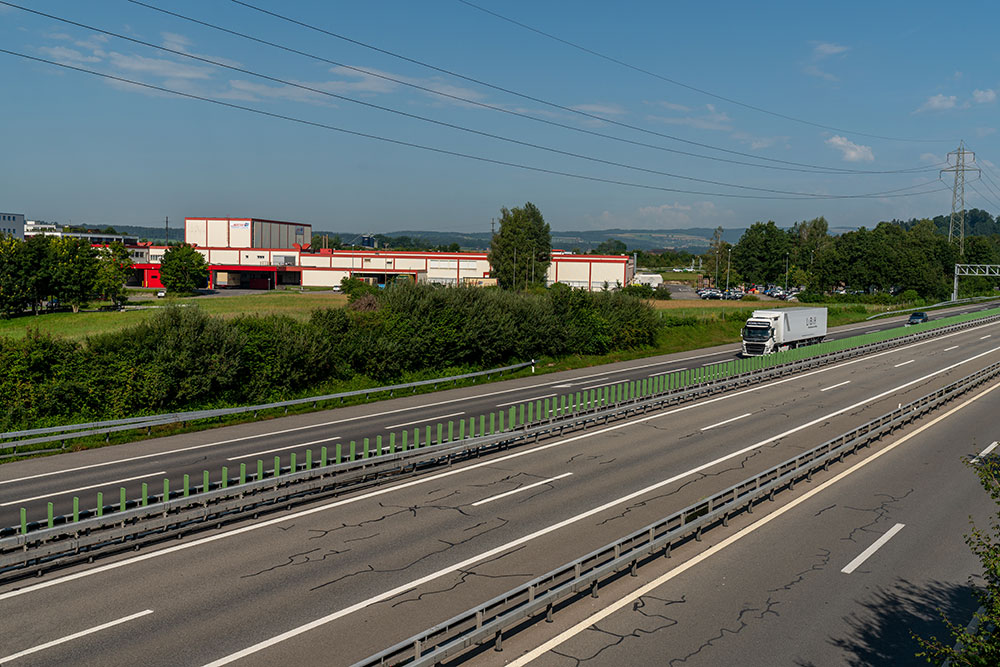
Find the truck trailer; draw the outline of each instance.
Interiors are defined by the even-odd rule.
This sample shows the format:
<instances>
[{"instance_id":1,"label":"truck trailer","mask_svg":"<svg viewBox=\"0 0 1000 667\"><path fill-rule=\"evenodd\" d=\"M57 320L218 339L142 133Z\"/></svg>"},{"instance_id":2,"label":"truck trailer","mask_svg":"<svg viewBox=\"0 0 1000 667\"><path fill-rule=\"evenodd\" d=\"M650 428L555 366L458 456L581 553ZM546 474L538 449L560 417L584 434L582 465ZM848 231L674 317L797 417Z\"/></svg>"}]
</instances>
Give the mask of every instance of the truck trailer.
<instances>
[{"instance_id":1,"label":"truck trailer","mask_svg":"<svg viewBox=\"0 0 1000 667\"><path fill-rule=\"evenodd\" d=\"M796 307L771 310L755 310L747 321L742 331L742 353L744 357L765 355L793 348L822 342L827 332L827 308Z\"/></svg>"}]
</instances>

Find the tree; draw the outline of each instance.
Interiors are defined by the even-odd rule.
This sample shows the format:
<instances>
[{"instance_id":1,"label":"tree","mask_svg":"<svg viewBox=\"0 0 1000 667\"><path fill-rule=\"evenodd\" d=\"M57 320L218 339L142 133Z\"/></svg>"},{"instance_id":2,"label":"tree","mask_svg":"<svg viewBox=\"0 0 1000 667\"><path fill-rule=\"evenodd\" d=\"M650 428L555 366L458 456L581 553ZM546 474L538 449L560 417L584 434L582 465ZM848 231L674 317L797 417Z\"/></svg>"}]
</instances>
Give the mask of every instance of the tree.
<instances>
[{"instance_id":1,"label":"tree","mask_svg":"<svg viewBox=\"0 0 1000 667\"><path fill-rule=\"evenodd\" d=\"M190 245L183 244L170 247L165 253L161 262L160 273L162 281L168 292L189 293L205 284L208 274L204 257Z\"/></svg>"},{"instance_id":2,"label":"tree","mask_svg":"<svg viewBox=\"0 0 1000 667\"><path fill-rule=\"evenodd\" d=\"M50 283L51 292L60 302L70 305L75 314L93 296L97 269L97 254L87 239L68 237L55 238L52 243Z\"/></svg>"},{"instance_id":3,"label":"tree","mask_svg":"<svg viewBox=\"0 0 1000 667\"><path fill-rule=\"evenodd\" d=\"M25 254L24 261L25 271L27 276L28 288L30 294L29 298L33 312L37 316L40 303L51 295L52 275L52 257L55 237L40 235L35 235L26 240L24 250Z\"/></svg>"},{"instance_id":4,"label":"tree","mask_svg":"<svg viewBox=\"0 0 1000 667\"><path fill-rule=\"evenodd\" d=\"M0 313L7 317L21 314L31 299L31 288L30 277L27 270L27 252L25 242L10 236L2 236L0 240Z\"/></svg>"},{"instance_id":5,"label":"tree","mask_svg":"<svg viewBox=\"0 0 1000 667\"><path fill-rule=\"evenodd\" d=\"M118 241L108 246L99 250L98 268L95 284L95 291L111 301L117 308L124 302L125 284L131 271L132 261L126 248Z\"/></svg>"},{"instance_id":6,"label":"tree","mask_svg":"<svg viewBox=\"0 0 1000 667\"><path fill-rule=\"evenodd\" d=\"M531 285L545 286L547 281L547 273L550 262L551 244L550 228L537 207L528 201L523 207L516 207L510 210L501 208L500 229L493 237L489 254L489 260L500 287L507 289L517 289Z\"/></svg>"},{"instance_id":7,"label":"tree","mask_svg":"<svg viewBox=\"0 0 1000 667\"><path fill-rule=\"evenodd\" d=\"M951 664L988 667L1000 664L1000 638L995 630L1000 626L1000 525L999 512L990 521L989 529L973 526L971 533L965 536L965 540L970 549L979 559L983 570L982 578L984 586L972 585L981 607L975 614L975 622L967 625L967 620L955 622L945 617L944 621L952 636L943 641L935 637L914 637L923 649L917 656L938 665L949 659ZM986 457L973 464L982 486L995 502L1000 502L1000 462L994 457Z\"/></svg>"},{"instance_id":8,"label":"tree","mask_svg":"<svg viewBox=\"0 0 1000 667\"><path fill-rule=\"evenodd\" d=\"M626 253L627 247L625 243L616 239L607 239L596 247L591 254L600 255L621 255Z\"/></svg>"},{"instance_id":9,"label":"tree","mask_svg":"<svg viewBox=\"0 0 1000 667\"><path fill-rule=\"evenodd\" d=\"M783 283L786 269L786 260L790 251L790 244L788 234L777 227L773 220L766 223L756 222L747 229L733 250L732 261L738 272L747 279L756 283Z\"/></svg>"}]
</instances>

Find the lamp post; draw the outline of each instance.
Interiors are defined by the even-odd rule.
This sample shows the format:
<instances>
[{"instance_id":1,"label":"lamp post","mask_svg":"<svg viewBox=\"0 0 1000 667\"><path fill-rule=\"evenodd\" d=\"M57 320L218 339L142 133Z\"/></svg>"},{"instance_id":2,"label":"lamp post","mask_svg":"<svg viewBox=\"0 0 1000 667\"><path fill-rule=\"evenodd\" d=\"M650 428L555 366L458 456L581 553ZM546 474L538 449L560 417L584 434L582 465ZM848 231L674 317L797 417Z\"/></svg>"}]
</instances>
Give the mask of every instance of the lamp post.
<instances>
[{"instance_id":1,"label":"lamp post","mask_svg":"<svg viewBox=\"0 0 1000 667\"><path fill-rule=\"evenodd\" d=\"M715 271L715 280L713 286L713 288L717 289L718 285L719 260L719 252L720 248L717 246L717 253Z\"/></svg>"},{"instance_id":2,"label":"lamp post","mask_svg":"<svg viewBox=\"0 0 1000 667\"><path fill-rule=\"evenodd\" d=\"M789 267L788 263L789 257L788 253L786 253L786 270L784 290L787 294L788 286L788 277Z\"/></svg>"},{"instance_id":3,"label":"lamp post","mask_svg":"<svg viewBox=\"0 0 1000 667\"><path fill-rule=\"evenodd\" d=\"M732 249L731 245L728 249L727 263L726 284L726 291L729 291L730 274L731 260L731 255Z\"/></svg>"}]
</instances>

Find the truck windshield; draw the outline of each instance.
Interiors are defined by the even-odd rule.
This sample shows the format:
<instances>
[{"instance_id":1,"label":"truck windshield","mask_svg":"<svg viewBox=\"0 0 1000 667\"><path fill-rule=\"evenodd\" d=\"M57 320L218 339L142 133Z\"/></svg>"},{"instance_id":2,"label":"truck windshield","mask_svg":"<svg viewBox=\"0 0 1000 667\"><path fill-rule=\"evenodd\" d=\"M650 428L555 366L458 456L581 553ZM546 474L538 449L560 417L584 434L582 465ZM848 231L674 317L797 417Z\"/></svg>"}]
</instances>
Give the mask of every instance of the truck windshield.
<instances>
[{"instance_id":1,"label":"truck windshield","mask_svg":"<svg viewBox=\"0 0 1000 667\"><path fill-rule=\"evenodd\" d=\"M743 339L747 341L765 342L771 337L771 327L748 326L743 329Z\"/></svg>"}]
</instances>

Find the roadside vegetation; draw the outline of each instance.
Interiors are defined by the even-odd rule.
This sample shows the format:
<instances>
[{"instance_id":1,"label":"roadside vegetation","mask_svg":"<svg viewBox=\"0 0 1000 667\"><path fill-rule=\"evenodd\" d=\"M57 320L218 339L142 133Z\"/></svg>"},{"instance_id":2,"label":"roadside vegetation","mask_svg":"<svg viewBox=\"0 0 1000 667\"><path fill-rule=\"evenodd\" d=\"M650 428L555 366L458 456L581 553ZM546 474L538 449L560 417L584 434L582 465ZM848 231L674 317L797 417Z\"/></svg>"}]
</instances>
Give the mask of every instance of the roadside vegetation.
<instances>
[{"instance_id":1,"label":"roadside vegetation","mask_svg":"<svg viewBox=\"0 0 1000 667\"><path fill-rule=\"evenodd\" d=\"M492 368L541 356L558 359L576 355L599 356L618 351L655 349L660 321L650 305L622 293L589 293L564 287L522 294L493 289L455 288L400 284L356 300L347 307L314 310L306 322L284 315L247 315L230 318L212 316L198 308L168 307L133 326L76 340L33 332L20 339L0 338L0 395L4 396L1 427L5 430L139 415L166 411L258 403L402 381Z\"/></svg>"}]
</instances>

